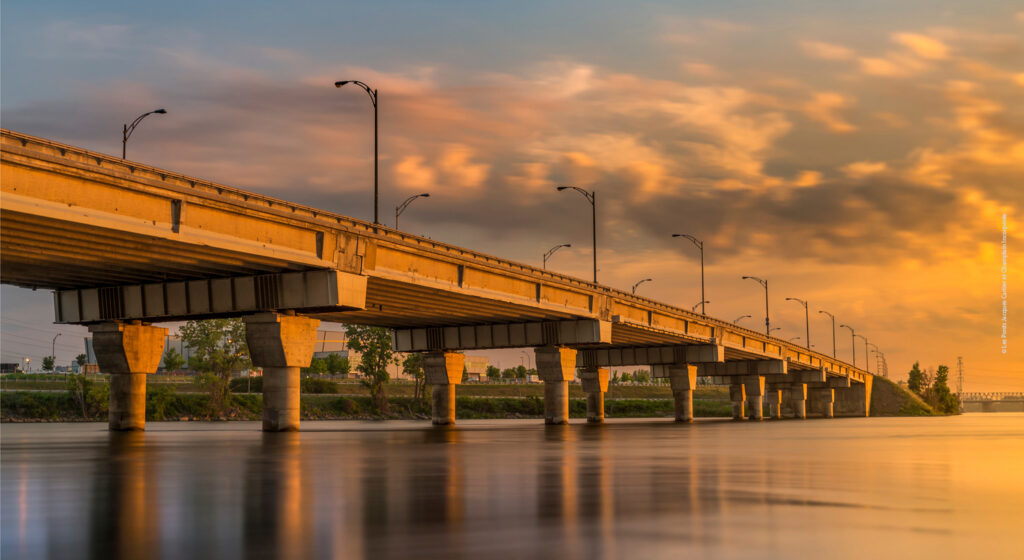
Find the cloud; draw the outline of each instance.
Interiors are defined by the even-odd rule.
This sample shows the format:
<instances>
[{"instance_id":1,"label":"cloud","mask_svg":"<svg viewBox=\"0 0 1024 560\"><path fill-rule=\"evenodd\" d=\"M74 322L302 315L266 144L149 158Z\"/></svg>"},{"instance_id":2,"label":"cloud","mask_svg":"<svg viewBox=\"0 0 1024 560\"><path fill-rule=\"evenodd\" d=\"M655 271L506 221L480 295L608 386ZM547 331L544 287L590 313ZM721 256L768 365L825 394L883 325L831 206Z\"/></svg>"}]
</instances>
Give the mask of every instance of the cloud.
<instances>
[{"instance_id":1,"label":"cloud","mask_svg":"<svg viewBox=\"0 0 1024 560\"><path fill-rule=\"evenodd\" d=\"M854 131L858 128L845 120L836 113L852 105L854 101L838 93L832 92L816 92L810 102L804 103L803 110L811 118L824 124L830 131L838 133L848 133Z\"/></svg>"},{"instance_id":2,"label":"cloud","mask_svg":"<svg viewBox=\"0 0 1024 560\"><path fill-rule=\"evenodd\" d=\"M844 166L839 169L848 177L854 179L861 179L868 176L884 172L888 170L888 166L885 162L863 161L854 162Z\"/></svg>"},{"instance_id":3,"label":"cloud","mask_svg":"<svg viewBox=\"0 0 1024 560\"><path fill-rule=\"evenodd\" d=\"M397 163L394 168L395 176L396 180L401 187L412 190L423 190L428 189L434 186L436 182L436 173L432 168L424 164L425 159L421 156L406 156Z\"/></svg>"},{"instance_id":4,"label":"cloud","mask_svg":"<svg viewBox=\"0 0 1024 560\"><path fill-rule=\"evenodd\" d=\"M803 170L793 182L794 186L799 187L812 187L820 184L824 175L821 172L809 170Z\"/></svg>"},{"instance_id":5,"label":"cloud","mask_svg":"<svg viewBox=\"0 0 1024 560\"><path fill-rule=\"evenodd\" d=\"M897 33L892 36L893 41L906 47L919 57L934 60L943 60L949 58L949 47L939 40L923 35L912 33Z\"/></svg>"},{"instance_id":6,"label":"cloud","mask_svg":"<svg viewBox=\"0 0 1024 560\"><path fill-rule=\"evenodd\" d=\"M845 60L852 60L856 55L853 50L842 46L824 42L816 41L805 41L799 43L801 48L807 55L817 59L838 61Z\"/></svg>"},{"instance_id":7,"label":"cloud","mask_svg":"<svg viewBox=\"0 0 1024 560\"><path fill-rule=\"evenodd\" d=\"M684 63L683 66L684 70L688 73L695 76L707 78L715 78L720 76L721 72L713 66L709 64L694 62Z\"/></svg>"},{"instance_id":8,"label":"cloud","mask_svg":"<svg viewBox=\"0 0 1024 560\"><path fill-rule=\"evenodd\" d=\"M438 163L438 169L444 174L446 181L457 187L474 189L481 186L487 178L491 166L483 163L470 163L475 154L474 149L462 144L454 143L445 146Z\"/></svg>"}]
</instances>

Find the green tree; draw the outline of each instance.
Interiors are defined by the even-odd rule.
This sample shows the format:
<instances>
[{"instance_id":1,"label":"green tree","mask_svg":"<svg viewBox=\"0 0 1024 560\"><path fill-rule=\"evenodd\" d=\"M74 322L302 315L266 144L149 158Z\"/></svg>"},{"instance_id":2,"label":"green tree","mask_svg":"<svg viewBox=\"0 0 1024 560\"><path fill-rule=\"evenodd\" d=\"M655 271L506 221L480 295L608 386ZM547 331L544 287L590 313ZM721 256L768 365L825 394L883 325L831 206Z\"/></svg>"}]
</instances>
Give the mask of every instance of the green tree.
<instances>
[{"instance_id":1,"label":"green tree","mask_svg":"<svg viewBox=\"0 0 1024 560\"><path fill-rule=\"evenodd\" d=\"M423 365L423 356L419 353L410 353L402 362L403 373L408 376L414 378L414 400L426 397L425 384L425 373Z\"/></svg>"},{"instance_id":2,"label":"green tree","mask_svg":"<svg viewBox=\"0 0 1024 560\"><path fill-rule=\"evenodd\" d=\"M907 387L913 392L919 395L923 395L923 392L926 387L924 382L925 378L925 373L920 368L918 362L915 362L912 367L908 375Z\"/></svg>"},{"instance_id":3,"label":"green tree","mask_svg":"<svg viewBox=\"0 0 1024 560\"><path fill-rule=\"evenodd\" d=\"M308 369L309 373L318 375L322 375L328 371L328 365L326 359L322 358L313 358Z\"/></svg>"},{"instance_id":4,"label":"green tree","mask_svg":"<svg viewBox=\"0 0 1024 560\"><path fill-rule=\"evenodd\" d=\"M352 325L347 328L348 344L349 348L361 354L361 362L356 368L364 377L362 382L369 390L375 406L380 414L388 414L388 408L386 386L390 379L387 366L399 363L392 350L392 337L390 329L378 327Z\"/></svg>"},{"instance_id":5,"label":"green tree","mask_svg":"<svg viewBox=\"0 0 1024 560\"><path fill-rule=\"evenodd\" d=\"M527 377L527 369L523 364L515 368L515 378L521 382L523 382Z\"/></svg>"},{"instance_id":6,"label":"green tree","mask_svg":"<svg viewBox=\"0 0 1024 560\"><path fill-rule=\"evenodd\" d=\"M640 370L635 373L635 378L638 383L647 383L649 380L649 372L646 370Z\"/></svg>"},{"instance_id":7,"label":"green tree","mask_svg":"<svg viewBox=\"0 0 1024 560\"><path fill-rule=\"evenodd\" d=\"M501 376L501 372L499 368L488 364L486 371L486 376L490 382L494 382L500 380Z\"/></svg>"},{"instance_id":8,"label":"green tree","mask_svg":"<svg viewBox=\"0 0 1024 560\"><path fill-rule=\"evenodd\" d=\"M619 374L617 371L613 371L612 375L609 381L610 385L617 385L620 381Z\"/></svg>"},{"instance_id":9,"label":"green tree","mask_svg":"<svg viewBox=\"0 0 1024 560\"><path fill-rule=\"evenodd\" d=\"M168 373L180 370L184 366L185 360L175 348L169 348L164 355L163 360L164 370Z\"/></svg>"},{"instance_id":10,"label":"green tree","mask_svg":"<svg viewBox=\"0 0 1024 560\"><path fill-rule=\"evenodd\" d=\"M327 371L331 374L348 374L350 371L350 363L347 357L342 357L336 353L331 353L326 358Z\"/></svg>"},{"instance_id":11,"label":"green tree","mask_svg":"<svg viewBox=\"0 0 1024 560\"><path fill-rule=\"evenodd\" d=\"M47 356L43 358L42 367L44 371L53 371L55 367L55 356Z\"/></svg>"},{"instance_id":12,"label":"green tree","mask_svg":"<svg viewBox=\"0 0 1024 560\"><path fill-rule=\"evenodd\" d=\"M941 412L948 414L959 412L959 402L957 396L951 393L948 383L949 368L944 365L939 365L930 392L931 404Z\"/></svg>"},{"instance_id":13,"label":"green tree","mask_svg":"<svg viewBox=\"0 0 1024 560\"><path fill-rule=\"evenodd\" d=\"M75 360L77 364L78 364L80 368L86 365L87 361L87 355L85 354L80 354L76 356Z\"/></svg>"},{"instance_id":14,"label":"green tree","mask_svg":"<svg viewBox=\"0 0 1024 560\"><path fill-rule=\"evenodd\" d=\"M632 381L632 379L631 375L627 372L623 372L620 379L624 383L628 383Z\"/></svg>"},{"instance_id":15,"label":"green tree","mask_svg":"<svg viewBox=\"0 0 1024 560\"><path fill-rule=\"evenodd\" d=\"M245 336L245 327L242 319L213 319L200 321L189 321L179 329L182 340L192 353L189 359L189 367L202 374L198 383L210 393L212 413L222 413L230 402L229 383L231 371L250 368L251 362Z\"/></svg>"},{"instance_id":16,"label":"green tree","mask_svg":"<svg viewBox=\"0 0 1024 560\"><path fill-rule=\"evenodd\" d=\"M506 368L508 369L503 370L501 375L502 379L509 380L514 379L516 374L515 370L511 368Z\"/></svg>"}]
</instances>

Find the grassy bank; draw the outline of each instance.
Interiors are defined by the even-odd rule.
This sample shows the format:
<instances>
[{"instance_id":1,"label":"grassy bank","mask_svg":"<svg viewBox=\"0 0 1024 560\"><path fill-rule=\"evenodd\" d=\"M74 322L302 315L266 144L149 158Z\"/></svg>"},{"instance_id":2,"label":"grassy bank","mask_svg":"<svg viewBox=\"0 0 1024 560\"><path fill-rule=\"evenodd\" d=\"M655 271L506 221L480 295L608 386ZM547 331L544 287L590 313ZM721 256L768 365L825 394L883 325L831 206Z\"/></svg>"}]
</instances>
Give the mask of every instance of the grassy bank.
<instances>
[{"instance_id":1,"label":"grassy bank","mask_svg":"<svg viewBox=\"0 0 1024 560\"><path fill-rule=\"evenodd\" d=\"M223 410L213 408L209 395L198 393L176 393L168 387L159 387L147 393L146 420L256 420L260 418L263 398L258 394L233 394ZM102 396L96 397L94 402L83 403L68 392L38 392L6 391L0 394L0 420L7 422L34 421L106 421L107 409ZM368 396L328 395L303 395L301 399L301 418L308 420L370 419L377 418L402 419L424 419L430 416L429 401L400 396L389 397L390 413L385 417L375 414ZM461 396L456 399L456 416L465 419L538 418L543 416L543 400L539 397L481 397ZM657 399L620 399L606 399L605 408L607 417L672 417L673 401ZM729 416L731 409L728 401L694 399L695 416L708 417ZM585 400L572 398L570 402L570 417L585 418Z\"/></svg>"}]
</instances>

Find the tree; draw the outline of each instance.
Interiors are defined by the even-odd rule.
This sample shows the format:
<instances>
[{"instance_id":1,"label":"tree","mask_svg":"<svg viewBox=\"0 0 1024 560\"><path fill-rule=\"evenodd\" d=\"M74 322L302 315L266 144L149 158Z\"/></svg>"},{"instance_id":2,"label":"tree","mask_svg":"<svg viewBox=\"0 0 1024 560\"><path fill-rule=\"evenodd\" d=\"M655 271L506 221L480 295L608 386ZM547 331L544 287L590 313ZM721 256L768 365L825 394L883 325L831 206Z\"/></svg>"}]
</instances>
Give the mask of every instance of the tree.
<instances>
[{"instance_id":1,"label":"tree","mask_svg":"<svg viewBox=\"0 0 1024 560\"><path fill-rule=\"evenodd\" d=\"M55 367L55 356L47 356L43 358L42 367L44 371L53 371Z\"/></svg>"},{"instance_id":2,"label":"tree","mask_svg":"<svg viewBox=\"0 0 1024 560\"><path fill-rule=\"evenodd\" d=\"M509 380L514 379L516 373L514 369L508 368L503 370L501 375L502 379Z\"/></svg>"},{"instance_id":3,"label":"tree","mask_svg":"<svg viewBox=\"0 0 1024 560\"><path fill-rule=\"evenodd\" d=\"M199 321L189 321L179 329L182 340L192 351L188 367L203 374L198 383L207 390L211 397L211 405L214 412L222 412L230 400L229 385L231 371L250 368L251 362L245 336L245 326L241 319L214 319Z\"/></svg>"},{"instance_id":4,"label":"tree","mask_svg":"<svg viewBox=\"0 0 1024 560\"><path fill-rule=\"evenodd\" d=\"M350 371L350 363L348 358L342 357L336 353L331 353L326 358L327 371L331 374L348 374Z\"/></svg>"},{"instance_id":5,"label":"tree","mask_svg":"<svg viewBox=\"0 0 1024 560\"><path fill-rule=\"evenodd\" d=\"M924 382L925 376L924 372L920 368L918 362L915 362L912 367L908 375L907 387L913 392L919 395L923 395L923 392L926 387Z\"/></svg>"},{"instance_id":6,"label":"tree","mask_svg":"<svg viewBox=\"0 0 1024 560\"><path fill-rule=\"evenodd\" d=\"M486 369L486 376L488 380L492 382L500 380L501 374L500 369L492 365L488 365Z\"/></svg>"},{"instance_id":7,"label":"tree","mask_svg":"<svg viewBox=\"0 0 1024 560\"><path fill-rule=\"evenodd\" d=\"M76 356L75 360L77 364L78 364L80 368L86 365L87 361L87 355L85 354L80 354Z\"/></svg>"},{"instance_id":8,"label":"tree","mask_svg":"<svg viewBox=\"0 0 1024 560\"><path fill-rule=\"evenodd\" d=\"M163 358L164 371L169 373L180 370L184 365L185 360L175 348L169 348L166 352Z\"/></svg>"},{"instance_id":9,"label":"tree","mask_svg":"<svg viewBox=\"0 0 1024 560\"><path fill-rule=\"evenodd\" d=\"M421 353L411 353L402 361L403 373L414 379L414 399L419 399L425 396L425 374L423 366L423 357Z\"/></svg>"},{"instance_id":10,"label":"tree","mask_svg":"<svg viewBox=\"0 0 1024 560\"><path fill-rule=\"evenodd\" d=\"M527 378L527 369L523 364L515 368L515 378L521 382Z\"/></svg>"},{"instance_id":11,"label":"tree","mask_svg":"<svg viewBox=\"0 0 1024 560\"><path fill-rule=\"evenodd\" d=\"M612 377L610 378L609 383L612 385L617 385L620 381L619 374L617 371L613 371Z\"/></svg>"},{"instance_id":12,"label":"tree","mask_svg":"<svg viewBox=\"0 0 1024 560\"><path fill-rule=\"evenodd\" d=\"M632 380L631 375L627 372L623 372L620 379L624 383L628 383Z\"/></svg>"},{"instance_id":13,"label":"tree","mask_svg":"<svg viewBox=\"0 0 1024 560\"><path fill-rule=\"evenodd\" d=\"M649 380L649 374L647 370L639 370L634 374L635 378L638 383L647 383Z\"/></svg>"},{"instance_id":14,"label":"tree","mask_svg":"<svg viewBox=\"0 0 1024 560\"><path fill-rule=\"evenodd\" d=\"M948 385L948 380L949 368L944 365L940 365L937 370L930 392L931 404L941 412L951 414L959 411L959 402L956 395L953 395Z\"/></svg>"},{"instance_id":15,"label":"tree","mask_svg":"<svg viewBox=\"0 0 1024 560\"><path fill-rule=\"evenodd\" d=\"M356 367L364 377L361 383L369 389L375 406L380 414L388 414L388 409L386 386L390 379L387 369L389 365L398 363L392 350L392 337L390 329L378 327L352 325L347 328L348 344L349 348L361 354L361 363Z\"/></svg>"},{"instance_id":16,"label":"tree","mask_svg":"<svg viewBox=\"0 0 1024 560\"><path fill-rule=\"evenodd\" d=\"M323 358L313 358L308 369L309 373L318 375L322 375L328 371L327 361Z\"/></svg>"}]
</instances>

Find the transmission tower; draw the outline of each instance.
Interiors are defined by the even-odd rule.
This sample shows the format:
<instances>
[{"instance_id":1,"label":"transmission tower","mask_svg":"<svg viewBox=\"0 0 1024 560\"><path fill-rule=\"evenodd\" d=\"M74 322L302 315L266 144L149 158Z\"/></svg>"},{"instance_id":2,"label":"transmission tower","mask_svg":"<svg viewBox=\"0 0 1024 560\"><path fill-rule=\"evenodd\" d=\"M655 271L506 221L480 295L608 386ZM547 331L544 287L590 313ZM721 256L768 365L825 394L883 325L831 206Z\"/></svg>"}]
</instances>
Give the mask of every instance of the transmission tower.
<instances>
[{"instance_id":1,"label":"transmission tower","mask_svg":"<svg viewBox=\"0 0 1024 560\"><path fill-rule=\"evenodd\" d=\"M958 400L961 404L962 409L962 398L964 375L963 365L963 361L962 357L958 357L957 360L958 377L957 380L957 396Z\"/></svg>"}]
</instances>

